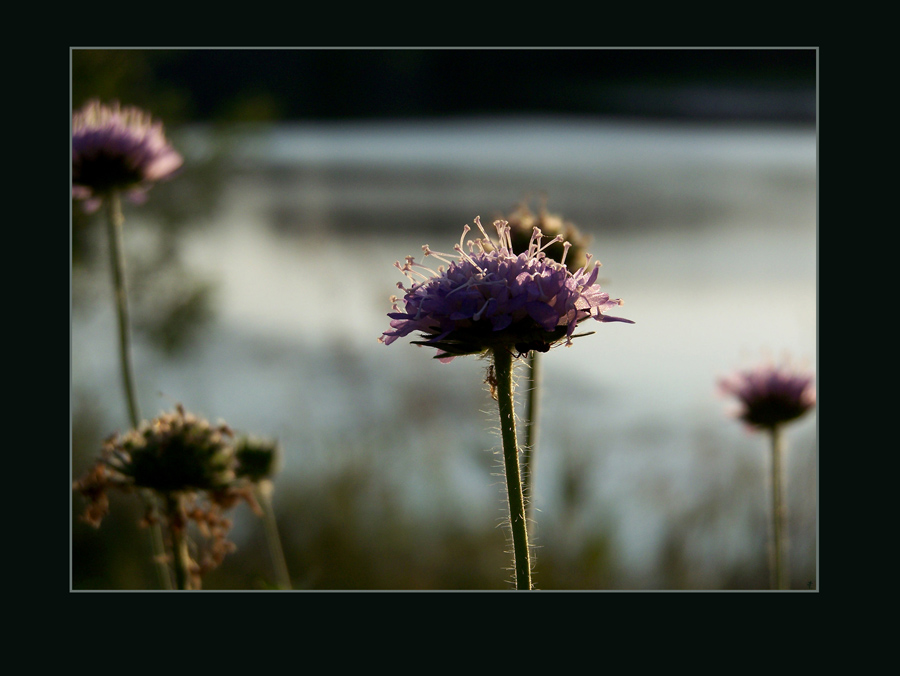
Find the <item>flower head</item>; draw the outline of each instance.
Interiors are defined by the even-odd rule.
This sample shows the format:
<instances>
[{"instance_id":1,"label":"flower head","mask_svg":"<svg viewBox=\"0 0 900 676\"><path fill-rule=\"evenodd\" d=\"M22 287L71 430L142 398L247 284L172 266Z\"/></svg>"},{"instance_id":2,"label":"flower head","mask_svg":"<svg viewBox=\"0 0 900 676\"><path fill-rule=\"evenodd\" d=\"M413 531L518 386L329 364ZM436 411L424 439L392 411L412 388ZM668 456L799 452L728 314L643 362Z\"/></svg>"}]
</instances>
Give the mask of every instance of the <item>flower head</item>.
<instances>
[{"instance_id":1,"label":"flower head","mask_svg":"<svg viewBox=\"0 0 900 676\"><path fill-rule=\"evenodd\" d=\"M279 444L274 440L243 437L238 441L235 454L237 461L236 473L238 477L246 478L255 483L270 479L277 472L281 453Z\"/></svg>"},{"instance_id":2,"label":"flower head","mask_svg":"<svg viewBox=\"0 0 900 676\"><path fill-rule=\"evenodd\" d=\"M596 284L599 262L588 270L588 263L572 273L565 265L565 252L560 263L546 256L545 249L562 238L558 236L543 244L541 231L534 227L527 250L517 255L513 252L509 224L503 220L494 221L498 241L491 240L476 216L475 223L485 238L467 242L468 254L464 247L465 236L472 229L466 224L459 244L453 247L459 257L456 261L423 245L425 256L434 256L449 265L433 271L407 257L405 265L395 264L411 282L411 287L397 286L405 292L402 311L396 296L392 297L394 312L389 313L391 328L378 339L386 345L417 330L424 340L412 343L437 348L437 359L447 363L457 356L503 347L522 354L532 350L544 352L561 342L571 345L576 325L589 317L601 322L619 321L633 323L627 319L605 315L607 311L622 304L622 300L613 300ZM418 268L426 270L431 276L419 272Z\"/></svg>"},{"instance_id":3,"label":"flower head","mask_svg":"<svg viewBox=\"0 0 900 676\"><path fill-rule=\"evenodd\" d=\"M169 177L183 164L183 158L166 140L161 123L152 121L149 115L136 107L121 107L118 102L108 106L93 99L72 116L72 173L73 197L83 200L86 212L96 210L105 194L113 190L123 190L134 200L140 201L152 183Z\"/></svg>"},{"instance_id":4,"label":"flower head","mask_svg":"<svg viewBox=\"0 0 900 676\"><path fill-rule=\"evenodd\" d=\"M226 538L233 522L224 516L225 511L244 500L257 515L262 513L254 497L249 479L238 474L239 466L231 429L225 424L211 425L205 420L185 411L179 403L173 413L166 413L121 435L113 435L105 441L99 460L73 487L89 501L81 519L98 528L109 509L108 492L113 489L127 492L136 488L149 489L164 499L165 507L160 514L155 505L150 504L141 525L162 521L171 533L186 533L190 523L194 524L202 539L196 543L187 568L192 580L192 588L200 589L200 577L217 567L236 546Z\"/></svg>"},{"instance_id":5,"label":"flower head","mask_svg":"<svg viewBox=\"0 0 900 676\"><path fill-rule=\"evenodd\" d=\"M558 262L564 260L570 271L574 272L588 263L586 248L589 240L573 223L563 220L561 216L550 213L543 205L536 214L532 212L527 203L523 202L507 218L510 228L510 238L513 251L517 253L527 251L534 228L538 228L544 237L553 238L560 236L556 241L545 248L546 256ZM565 247L565 242L570 242L569 247Z\"/></svg>"},{"instance_id":6,"label":"flower head","mask_svg":"<svg viewBox=\"0 0 900 676\"><path fill-rule=\"evenodd\" d=\"M234 447L230 440L232 432L225 424L213 426L205 420L185 411L179 404L175 412L163 414L153 420L123 434L111 437L105 444L100 461L126 483L160 492L179 491L220 490L230 487L235 481L237 464Z\"/></svg>"},{"instance_id":7,"label":"flower head","mask_svg":"<svg viewBox=\"0 0 900 676\"><path fill-rule=\"evenodd\" d=\"M736 397L740 401L741 407L737 414L739 418L752 427L768 429L799 418L815 406L816 394L813 375L793 369L786 364L779 366L767 363L753 369L740 371L719 380L719 388L722 393Z\"/></svg>"}]
</instances>

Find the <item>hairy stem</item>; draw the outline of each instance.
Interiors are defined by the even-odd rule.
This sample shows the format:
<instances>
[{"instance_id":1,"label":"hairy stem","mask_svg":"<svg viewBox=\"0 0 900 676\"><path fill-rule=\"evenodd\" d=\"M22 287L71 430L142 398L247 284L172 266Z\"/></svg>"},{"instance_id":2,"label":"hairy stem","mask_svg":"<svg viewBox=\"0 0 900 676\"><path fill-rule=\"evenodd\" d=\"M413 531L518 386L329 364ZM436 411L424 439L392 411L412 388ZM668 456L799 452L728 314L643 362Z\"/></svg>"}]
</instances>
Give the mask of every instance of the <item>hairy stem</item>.
<instances>
[{"instance_id":1,"label":"hairy stem","mask_svg":"<svg viewBox=\"0 0 900 676\"><path fill-rule=\"evenodd\" d=\"M533 512L533 497L532 493L534 481L536 448L538 436L538 418L540 410L540 395L541 377L539 352L532 350L529 358L528 383L525 418L525 445L523 451L522 473L523 493L527 517L531 519Z\"/></svg>"},{"instance_id":2,"label":"hairy stem","mask_svg":"<svg viewBox=\"0 0 900 676\"><path fill-rule=\"evenodd\" d=\"M531 590L530 559L524 502L518 459L512 380L512 354L505 348L496 348L493 353L495 376L497 384L497 395L508 497L510 525L512 533L516 579L516 590Z\"/></svg>"}]
</instances>

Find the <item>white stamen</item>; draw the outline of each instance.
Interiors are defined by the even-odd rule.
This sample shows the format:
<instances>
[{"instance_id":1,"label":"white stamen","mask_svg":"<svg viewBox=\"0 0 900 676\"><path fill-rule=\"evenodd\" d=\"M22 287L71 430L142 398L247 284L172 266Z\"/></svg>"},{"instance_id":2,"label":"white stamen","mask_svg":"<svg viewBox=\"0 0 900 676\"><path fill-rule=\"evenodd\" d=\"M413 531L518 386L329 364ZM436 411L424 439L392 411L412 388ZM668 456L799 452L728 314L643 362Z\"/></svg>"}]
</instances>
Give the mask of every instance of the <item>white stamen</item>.
<instances>
[{"instance_id":1,"label":"white stamen","mask_svg":"<svg viewBox=\"0 0 900 676\"><path fill-rule=\"evenodd\" d=\"M474 220L475 223L484 236L487 242L493 246L493 242L488 234L483 227L480 221L480 216L476 216ZM496 228L496 221L495 224Z\"/></svg>"},{"instance_id":2,"label":"white stamen","mask_svg":"<svg viewBox=\"0 0 900 676\"><path fill-rule=\"evenodd\" d=\"M557 235L545 244L539 247L538 252L542 252L553 244L564 239L562 235Z\"/></svg>"},{"instance_id":3,"label":"white stamen","mask_svg":"<svg viewBox=\"0 0 900 676\"><path fill-rule=\"evenodd\" d=\"M471 230L470 226L467 225L469 224L465 224L463 228L463 231L460 240L459 245L460 243L460 247L462 247L464 243L464 239L467 233Z\"/></svg>"},{"instance_id":4,"label":"white stamen","mask_svg":"<svg viewBox=\"0 0 900 676\"><path fill-rule=\"evenodd\" d=\"M452 258L449 254L438 252L431 250L427 244L422 246L423 251L426 256L433 256L437 258L445 263L450 264L453 262Z\"/></svg>"},{"instance_id":5,"label":"white stamen","mask_svg":"<svg viewBox=\"0 0 900 676\"><path fill-rule=\"evenodd\" d=\"M563 243L564 250L560 262L564 266L567 254L572 245L568 240Z\"/></svg>"},{"instance_id":6,"label":"white stamen","mask_svg":"<svg viewBox=\"0 0 900 676\"><path fill-rule=\"evenodd\" d=\"M541 239L542 241L542 231L536 226L534 225L527 250L527 255L529 258L534 257L539 250Z\"/></svg>"}]
</instances>

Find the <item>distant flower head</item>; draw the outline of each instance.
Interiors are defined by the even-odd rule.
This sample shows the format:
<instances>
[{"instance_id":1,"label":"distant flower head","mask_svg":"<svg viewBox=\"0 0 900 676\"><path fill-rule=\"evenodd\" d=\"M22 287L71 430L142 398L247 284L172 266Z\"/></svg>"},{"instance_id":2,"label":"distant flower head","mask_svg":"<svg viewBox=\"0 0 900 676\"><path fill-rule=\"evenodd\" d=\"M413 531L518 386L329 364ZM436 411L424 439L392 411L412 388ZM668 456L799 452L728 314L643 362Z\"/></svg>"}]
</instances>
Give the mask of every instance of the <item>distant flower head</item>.
<instances>
[{"instance_id":1,"label":"distant flower head","mask_svg":"<svg viewBox=\"0 0 900 676\"><path fill-rule=\"evenodd\" d=\"M413 332L420 332L423 339L412 343L437 348L437 359L449 363L455 356L480 353L489 349L504 347L522 354L532 350L545 352L559 342L571 344L576 324L590 317L599 322L633 322L627 319L605 315L607 311L622 304L622 300L613 300L596 285L599 263L587 270L587 264L573 273L565 266L565 253L559 263L546 256L545 249L559 238L543 243L541 231L534 227L528 248L517 256L513 251L508 222L496 220L497 241L492 241L476 216L475 223L484 236L467 243L469 254L464 249L464 238L471 228L466 224L459 244L454 247L458 261L422 246L426 256L434 256L450 266L433 271L407 257L405 265L395 264L413 284L407 289L399 282L397 287L405 292L402 311L398 304L399 298L393 296L394 312L389 313L391 328L378 339L386 345ZM430 276L416 269L423 268Z\"/></svg>"},{"instance_id":2,"label":"distant flower head","mask_svg":"<svg viewBox=\"0 0 900 676\"><path fill-rule=\"evenodd\" d=\"M278 443L272 440L244 437L237 442L236 449L237 468L236 472L238 477L247 479L255 483L271 479L277 471L280 460L280 448Z\"/></svg>"},{"instance_id":3,"label":"distant flower head","mask_svg":"<svg viewBox=\"0 0 900 676\"><path fill-rule=\"evenodd\" d=\"M520 253L527 250L535 227L539 228L543 236L552 239L560 235L560 239L546 247L545 252L548 257L560 263L565 255L565 264L573 273L588 263L586 247L590 239L572 223L564 220L559 215L551 214L543 205L535 215L524 201L506 219L510 227L510 237L513 252ZM564 242L569 242L569 247L564 246Z\"/></svg>"},{"instance_id":4,"label":"distant flower head","mask_svg":"<svg viewBox=\"0 0 900 676\"><path fill-rule=\"evenodd\" d=\"M149 115L136 107L121 107L117 102L107 106L94 99L72 115L72 171L73 197L84 200L85 211L93 211L98 208L104 195L113 190L121 190L138 202L152 183L169 177L183 164L183 159L166 140L161 122L152 122Z\"/></svg>"},{"instance_id":5,"label":"distant flower head","mask_svg":"<svg viewBox=\"0 0 900 676\"><path fill-rule=\"evenodd\" d=\"M816 393L813 375L793 369L787 365L778 366L767 363L754 369L740 371L719 380L719 388L722 393L736 397L739 401L741 406L737 416L751 427L768 429L784 423L798 419L814 407L816 402Z\"/></svg>"}]
</instances>

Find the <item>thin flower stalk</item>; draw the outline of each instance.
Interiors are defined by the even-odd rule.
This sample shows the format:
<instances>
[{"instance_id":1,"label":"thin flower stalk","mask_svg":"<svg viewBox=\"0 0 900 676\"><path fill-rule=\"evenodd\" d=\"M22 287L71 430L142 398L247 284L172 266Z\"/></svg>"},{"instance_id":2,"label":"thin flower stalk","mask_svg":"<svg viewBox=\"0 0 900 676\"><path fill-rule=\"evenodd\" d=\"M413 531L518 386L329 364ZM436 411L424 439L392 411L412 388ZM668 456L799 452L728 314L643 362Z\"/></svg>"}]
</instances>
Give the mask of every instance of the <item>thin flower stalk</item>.
<instances>
[{"instance_id":1,"label":"thin flower stalk","mask_svg":"<svg viewBox=\"0 0 900 676\"><path fill-rule=\"evenodd\" d=\"M141 419L138 405L132 366L131 346L127 287L126 283L123 232L124 219L121 207L121 201L118 192L112 190L106 201L109 248L115 304L117 313L119 346L120 368L124 393L128 409L129 417L132 428L137 428Z\"/></svg>"},{"instance_id":2,"label":"thin flower stalk","mask_svg":"<svg viewBox=\"0 0 900 676\"><path fill-rule=\"evenodd\" d=\"M497 348L493 349L493 363L499 414L508 502L509 519L514 551L515 584L517 590L532 590L530 555L525 504L520 473L518 448L516 430L512 378L513 358L508 349Z\"/></svg>"},{"instance_id":3,"label":"thin flower stalk","mask_svg":"<svg viewBox=\"0 0 900 676\"><path fill-rule=\"evenodd\" d=\"M282 453L281 448L277 441L253 437L244 437L238 442L235 454L237 461L236 475L251 482L256 500L261 509L270 556L275 572L276 585L281 589L291 590L291 581L279 533L273 502L274 485L272 479L278 470Z\"/></svg>"},{"instance_id":4,"label":"thin flower stalk","mask_svg":"<svg viewBox=\"0 0 900 676\"><path fill-rule=\"evenodd\" d=\"M533 486L536 469L537 445L539 436L540 402L542 380L540 352L532 350L529 355L526 380L525 431L525 441L522 460L522 478L526 512L530 521L533 517Z\"/></svg>"},{"instance_id":5,"label":"thin flower stalk","mask_svg":"<svg viewBox=\"0 0 900 676\"><path fill-rule=\"evenodd\" d=\"M184 591L196 588L193 583L193 562L190 555L188 538L186 533L187 519L185 514L184 497L180 491L170 491L165 494L165 501L167 520L172 541L172 557L175 580L175 589Z\"/></svg>"},{"instance_id":6,"label":"thin flower stalk","mask_svg":"<svg viewBox=\"0 0 900 676\"><path fill-rule=\"evenodd\" d=\"M787 518L784 491L783 465L784 453L784 434L781 426L775 425L768 430L771 443L771 483L772 505L772 529L771 562L770 569L772 578L771 583L773 589L781 590L788 589L789 583L788 572L788 557L786 519Z\"/></svg>"},{"instance_id":7,"label":"thin flower stalk","mask_svg":"<svg viewBox=\"0 0 900 676\"><path fill-rule=\"evenodd\" d=\"M107 217L108 243L113 287L114 304L116 305L120 370L124 395L132 428L137 428L141 419L134 379L131 350L130 325L128 307L128 295L125 268L124 235L123 231L124 219L119 191L112 190L107 195L105 202ZM167 562L161 525L154 521L148 525L154 563L161 588L168 590L172 589L172 582ZM155 498L150 491L141 491L141 496L147 511L152 512L155 508Z\"/></svg>"},{"instance_id":8,"label":"thin flower stalk","mask_svg":"<svg viewBox=\"0 0 900 676\"><path fill-rule=\"evenodd\" d=\"M270 480L264 480L254 485L256 498L262 509L267 543L272 563L275 570L275 578L278 587L283 590L288 590L292 589L291 581L278 529L272 497L273 485Z\"/></svg>"}]
</instances>

